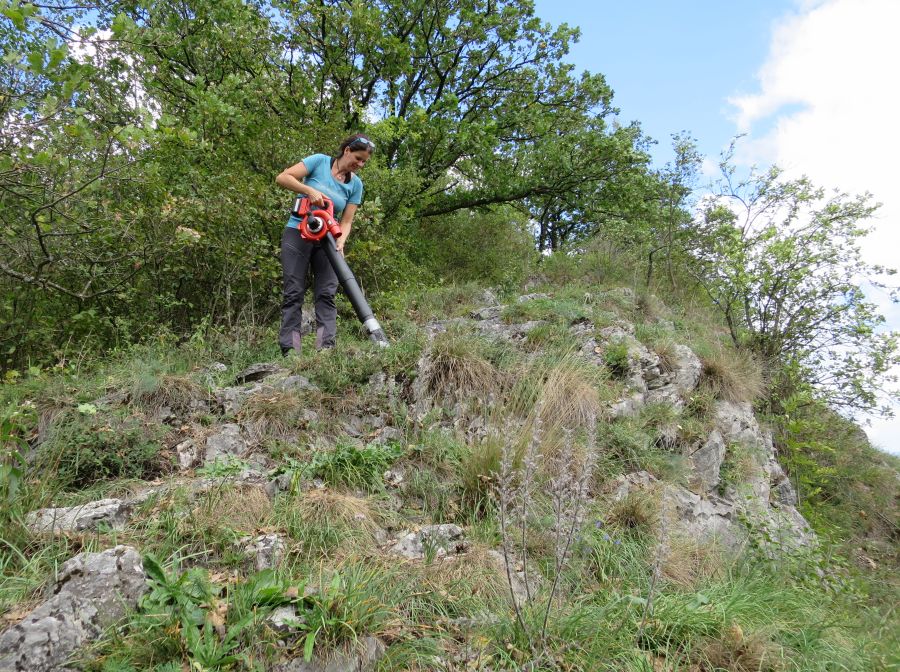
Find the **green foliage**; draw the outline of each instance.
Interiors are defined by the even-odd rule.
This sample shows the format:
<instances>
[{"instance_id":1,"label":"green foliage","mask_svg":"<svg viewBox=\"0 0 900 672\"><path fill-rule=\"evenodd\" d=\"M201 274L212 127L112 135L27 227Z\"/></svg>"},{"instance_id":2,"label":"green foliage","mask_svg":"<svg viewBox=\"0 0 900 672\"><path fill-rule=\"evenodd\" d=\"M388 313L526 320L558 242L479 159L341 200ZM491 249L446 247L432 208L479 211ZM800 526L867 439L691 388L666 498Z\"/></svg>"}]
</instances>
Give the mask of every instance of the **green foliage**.
<instances>
[{"instance_id":1,"label":"green foliage","mask_svg":"<svg viewBox=\"0 0 900 672\"><path fill-rule=\"evenodd\" d=\"M477 282L490 286L510 289L519 286L536 258L533 239L528 230L528 223L523 214L506 205L485 211L464 210L433 218L422 219L418 227L419 252L415 259L418 265L432 269L436 277L454 282Z\"/></svg>"},{"instance_id":2,"label":"green foliage","mask_svg":"<svg viewBox=\"0 0 900 672\"><path fill-rule=\"evenodd\" d=\"M314 452L310 461L303 468L304 474L310 478L320 478L329 485L341 485L353 488L363 488L371 491L383 489L383 473L406 451L396 443L370 444L359 446L349 443L339 442L333 449Z\"/></svg>"},{"instance_id":3,"label":"green foliage","mask_svg":"<svg viewBox=\"0 0 900 672\"><path fill-rule=\"evenodd\" d=\"M25 415L29 414L30 409L17 409L0 412L0 503L4 504L0 508L0 518L11 512L25 474L27 463L24 455L28 450L28 444L23 438L21 428Z\"/></svg>"},{"instance_id":4,"label":"green foliage","mask_svg":"<svg viewBox=\"0 0 900 672\"><path fill-rule=\"evenodd\" d=\"M303 627L305 631L303 650L305 659L309 662L315 649L327 652L335 648L358 640L361 635L379 631L392 615L394 610L382 594L385 588L385 576L376 569L368 569L358 565L351 565L332 575L331 580L317 591L304 598L305 620Z\"/></svg>"},{"instance_id":5,"label":"green foliage","mask_svg":"<svg viewBox=\"0 0 900 672\"><path fill-rule=\"evenodd\" d=\"M389 347L385 348L368 341L342 340L338 348L306 352L292 362L292 366L300 374L306 376L326 393L333 395L348 395L365 385L373 375L382 373L395 378L411 377L423 346L422 336L416 332L408 331L395 339L394 334L388 334L394 339Z\"/></svg>"},{"instance_id":6,"label":"green foliage","mask_svg":"<svg viewBox=\"0 0 900 672\"><path fill-rule=\"evenodd\" d=\"M100 481L123 478L152 479L170 469L171 463L161 452L161 440L166 431L157 426L149 425L139 417L118 415L107 416L76 411L68 413L55 422L47 441L40 446L34 468L43 478L52 477L67 489L79 489Z\"/></svg>"},{"instance_id":7,"label":"green foliage","mask_svg":"<svg viewBox=\"0 0 900 672\"><path fill-rule=\"evenodd\" d=\"M885 538L896 534L897 497L896 463L892 463L889 457L872 448L861 429L825 406L807 385L782 401L781 413L772 418L776 431L775 438L780 460L788 473L800 499L800 510L818 533L842 541L867 538Z\"/></svg>"},{"instance_id":8,"label":"green foliage","mask_svg":"<svg viewBox=\"0 0 900 672\"><path fill-rule=\"evenodd\" d=\"M138 612L132 616L124 635L124 647L116 650L112 658L117 664L139 666L163 662L184 662L199 670L230 670L238 661L248 665L248 656L242 650L251 643L265 617L276 607L296 601L287 590L288 586L270 570L265 570L227 588L211 581L206 569L194 568L179 573L165 570L153 556L145 555L142 562L151 588L142 598Z\"/></svg>"},{"instance_id":9,"label":"green foliage","mask_svg":"<svg viewBox=\"0 0 900 672\"><path fill-rule=\"evenodd\" d=\"M630 370L631 365L628 346L626 342L622 341L615 341L606 346L604 353L604 362L612 374L617 377L622 378L626 376Z\"/></svg>"},{"instance_id":10,"label":"green foliage","mask_svg":"<svg viewBox=\"0 0 900 672\"><path fill-rule=\"evenodd\" d=\"M211 478L234 477L239 475L244 471L250 467L247 461L232 455L226 455L204 465L196 469L197 475Z\"/></svg>"},{"instance_id":11,"label":"green foliage","mask_svg":"<svg viewBox=\"0 0 900 672\"><path fill-rule=\"evenodd\" d=\"M503 312L502 319L507 323L518 323L529 321L545 320L556 323L568 325L588 318L590 313L584 304L571 299L556 300L545 298L536 298L527 301L519 302L506 307Z\"/></svg>"},{"instance_id":12,"label":"green foliage","mask_svg":"<svg viewBox=\"0 0 900 672\"><path fill-rule=\"evenodd\" d=\"M593 214L627 210L627 201L643 191L647 157L638 124L623 129L610 124L612 92L600 74L579 74L564 60L578 29L538 21L531 5L512 2L426 6L405 0L364 3L249 3L200 0L186 12L175 3L114 3L98 8L8 3L0 20L3 78L11 87L0 111L10 141L0 146L2 241L9 253L0 264L0 367L75 357L80 349L134 342L164 327L183 337L200 326L269 324L279 305L278 235L290 195L273 184L273 176L308 153L332 151L348 130L367 130L379 147L363 174L367 199L359 211L347 255L362 284L376 294L442 278L477 278L506 287L520 281L535 255L526 224L533 215L572 229L552 233L553 244L590 234ZM76 25L82 50L70 49L65 38ZM365 110L380 110L377 121L369 124Z\"/></svg>"},{"instance_id":13,"label":"green foliage","mask_svg":"<svg viewBox=\"0 0 900 672\"><path fill-rule=\"evenodd\" d=\"M878 283L878 277L893 270L872 266L863 260L859 244L868 231L865 225L878 208L869 194L853 197L838 192L829 196L805 177L788 181L776 166L735 183L735 168L730 162L734 147L723 156L717 197L706 200L699 225L705 238L695 249L689 270L726 321L735 346L748 345L776 375L782 366L797 367L809 382L834 405L850 410L872 410L878 407L878 392L883 383L894 380L889 370L899 361L895 335L881 331L884 319L860 288L861 278Z\"/></svg>"}]
</instances>

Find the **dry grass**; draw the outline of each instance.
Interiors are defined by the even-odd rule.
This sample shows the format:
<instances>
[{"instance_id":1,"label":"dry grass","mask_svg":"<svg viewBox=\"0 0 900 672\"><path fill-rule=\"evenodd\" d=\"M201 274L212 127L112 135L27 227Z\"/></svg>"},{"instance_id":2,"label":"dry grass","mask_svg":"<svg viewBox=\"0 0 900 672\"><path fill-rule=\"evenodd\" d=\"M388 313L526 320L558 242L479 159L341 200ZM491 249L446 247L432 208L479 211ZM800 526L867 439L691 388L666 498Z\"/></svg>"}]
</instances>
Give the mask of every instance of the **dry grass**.
<instances>
[{"instance_id":1,"label":"dry grass","mask_svg":"<svg viewBox=\"0 0 900 672\"><path fill-rule=\"evenodd\" d=\"M213 529L219 527L226 527L245 532L252 532L266 525L272 514L272 505L264 490L257 487L225 487L220 490L215 490L203 496L192 509L190 515L186 520L186 524L202 529Z\"/></svg>"},{"instance_id":2,"label":"dry grass","mask_svg":"<svg viewBox=\"0 0 900 672\"><path fill-rule=\"evenodd\" d=\"M759 632L746 635L738 624L732 623L718 639L710 640L700 645L694 653L701 670L713 672L724 670L728 672L778 672L785 669L780 659L778 649L767 636Z\"/></svg>"},{"instance_id":3,"label":"dry grass","mask_svg":"<svg viewBox=\"0 0 900 672\"><path fill-rule=\"evenodd\" d=\"M675 370L675 366L674 362L678 360L678 356L675 350L676 343L674 339L670 338L665 338L655 341L652 345L652 350L656 353L659 358L659 364L660 370L664 373L669 373Z\"/></svg>"},{"instance_id":4,"label":"dry grass","mask_svg":"<svg viewBox=\"0 0 900 672\"><path fill-rule=\"evenodd\" d=\"M761 396L766 389L760 365L748 351L721 347L715 347L698 354L703 365L700 381L700 388L708 389L716 398L734 402L752 402Z\"/></svg>"},{"instance_id":5,"label":"dry grass","mask_svg":"<svg viewBox=\"0 0 900 672\"><path fill-rule=\"evenodd\" d=\"M490 426L502 428L503 438L514 446L518 457L532 438L535 425L539 420L541 429L541 450L546 455L554 455L562 444L564 430L570 430L578 434L604 413L599 390L605 381L600 370L584 361L578 354L570 354L551 362L537 362L522 374L498 415L489 421ZM521 418L517 430L509 431L508 418Z\"/></svg>"},{"instance_id":6,"label":"dry grass","mask_svg":"<svg viewBox=\"0 0 900 672\"><path fill-rule=\"evenodd\" d=\"M681 589L690 590L696 590L704 582L720 576L724 568L722 550L718 545L712 542L702 543L694 538L680 535L670 537L667 550L662 566L662 573L668 582Z\"/></svg>"},{"instance_id":7,"label":"dry grass","mask_svg":"<svg viewBox=\"0 0 900 672\"><path fill-rule=\"evenodd\" d=\"M583 365L580 360L569 357L551 370L540 392L540 409L542 426L545 430L566 428L570 429L583 428L602 414L602 410L598 394L596 373Z\"/></svg>"},{"instance_id":8,"label":"dry grass","mask_svg":"<svg viewBox=\"0 0 900 672\"><path fill-rule=\"evenodd\" d=\"M481 343L478 336L457 330L451 330L435 335L430 347L430 360L425 373L425 388L431 396L437 399L456 399L460 400L469 398L484 399L502 389L505 377L482 354L480 350Z\"/></svg>"},{"instance_id":9,"label":"dry grass","mask_svg":"<svg viewBox=\"0 0 900 672\"><path fill-rule=\"evenodd\" d=\"M309 559L326 558L336 562L352 557L371 555L376 548L377 534L386 517L384 513L373 507L372 501L331 489L317 489L290 497L279 499L275 519L278 527L286 529L290 537L298 543L302 554Z\"/></svg>"},{"instance_id":10,"label":"dry grass","mask_svg":"<svg viewBox=\"0 0 900 672\"><path fill-rule=\"evenodd\" d=\"M372 509L369 500L330 489L315 489L307 492L298 497L293 503L297 516L311 524L336 524L371 533L377 529L381 515Z\"/></svg>"},{"instance_id":11,"label":"dry grass","mask_svg":"<svg viewBox=\"0 0 900 672\"><path fill-rule=\"evenodd\" d=\"M145 387L138 385L133 394L133 403L146 411L154 413L165 407L177 413L188 413L192 408L193 402L209 397L207 392L199 385L188 377L166 374L154 379L152 383Z\"/></svg>"},{"instance_id":12,"label":"dry grass","mask_svg":"<svg viewBox=\"0 0 900 672\"><path fill-rule=\"evenodd\" d=\"M431 593L435 592L446 596L450 601L475 599L501 608L505 606L509 593L509 588L502 559L491 556L486 548L475 545L468 552L460 556L451 556L428 563L416 563L411 570L417 572L420 589Z\"/></svg>"},{"instance_id":13,"label":"dry grass","mask_svg":"<svg viewBox=\"0 0 900 672\"><path fill-rule=\"evenodd\" d=\"M658 526L660 517L660 502L659 493L654 489L646 490L633 490L621 499L611 504L606 519L610 526L621 529L636 530L654 532Z\"/></svg>"},{"instance_id":14,"label":"dry grass","mask_svg":"<svg viewBox=\"0 0 900 672\"><path fill-rule=\"evenodd\" d=\"M260 441L266 437L281 439L288 437L294 431L305 424L303 418L303 411L310 406L299 396L295 393L272 390L268 393L253 395L247 399L239 414L239 418L253 440Z\"/></svg>"}]
</instances>

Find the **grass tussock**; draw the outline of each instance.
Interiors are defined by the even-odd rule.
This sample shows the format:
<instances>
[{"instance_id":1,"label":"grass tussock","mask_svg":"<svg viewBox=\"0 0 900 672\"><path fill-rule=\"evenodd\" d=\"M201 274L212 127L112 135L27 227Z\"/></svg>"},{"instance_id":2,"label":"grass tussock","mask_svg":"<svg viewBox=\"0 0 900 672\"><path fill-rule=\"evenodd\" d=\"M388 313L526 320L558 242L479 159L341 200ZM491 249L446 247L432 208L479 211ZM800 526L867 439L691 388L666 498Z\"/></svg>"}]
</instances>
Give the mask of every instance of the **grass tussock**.
<instances>
[{"instance_id":1,"label":"grass tussock","mask_svg":"<svg viewBox=\"0 0 900 672\"><path fill-rule=\"evenodd\" d=\"M495 435L489 435L477 445L472 447L463 455L459 467L458 476L461 486L463 506L467 509L479 513L485 512L491 505L494 488L496 484L496 476L499 472L503 447L503 439Z\"/></svg>"},{"instance_id":2,"label":"grass tussock","mask_svg":"<svg viewBox=\"0 0 900 672\"><path fill-rule=\"evenodd\" d=\"M458 330L449 330L435 336L430 347L430 362L425 373L425 388L428 394L437 399L460 399L474 398L483 400L500 391L504 385L505 377L483 354L484 344L478 336Z\"/></svg>"},{"instance_id":3,"label":"grass tussock","mask_svg":"<svg viewBox=\"0 0 900 672\"><path fill-rule=\"evenodd\" d=\"M301 396L293 392L274 390L267 394L258 394L250 396L242 407L238 418L243 424L251 438L261 442L264 438L284 439L307 424L304 419L304 412L309 406Z\"/></svg>"},{"instance_id":4,"label":"grass tussock","mask_svg":"<svg viewBox=\"0 0 900 672\"><path fill-rule=\"evenodd\" d=\"M760 365L749 351L722 347L716 347L698 353L702 363L701 377L699 385L701 389L709 390L716 398L732 402L753 402L765 392L765 385Z\"/></svg>"},{"instance_id":5,"label":"grass tussock","mask_svg":"<svg viewBox=\"0 0 900 672\"><path fill-rule=\"evenodd\" d=\"M693 656L700 670L712 672L722 671L733 672L780 672L786 669L779 646L774 645L767 635L760 631L748 634L736 623L732 623L720 637L703 642L696 648Z\"/></svg>"},{"instance_id":6,"label":"grass tussock","mask_svg":"<svg viewBox=\"0 0 900 672\"><path fill-rule=\"evenodd\" d=\"M369 500L330 489L316 489L304 493L282 496L276 502L273 521L278 527L286 530L289 536L300 544L302 554L311 560L325 557L340 558L362 553L373 548L375 543L375 535L384 517L381 512L374 508Z\"/></svg>"},{"instance_id":7,"label":"grass tussock","mask_svg":"<svg viewBox=\"0 0 900 672\"><path fill-rule=\"evenodd\" d=\"M257 487L227 487L208 493L201 497L190 513L190 524L203 528L227 527L236 531L251 533L260 528L265 527L273 512L272 504L264 490Z\"/></svg>"},{"instance_id":8,"label":"grass tussock","mask_svg":"<svg viewBox=\"0 0 900 672\"><path fill-rule=\"evenodd\" d=\"M721 577L725 567L724 562L723 550L713 542L702 542L697 539L675 534L669 538L668 547L661 566L662 574L666 581L677 588L683 590L696 590L704 583Z\"/></svg>"},{"instance_id":9,"label":"grass tussock","mask_svg":"<svg viewBox=\"0 0 900 672\"><path fill-rule=\"evenodd\" d=\"M410 568L414 574L419 590L430 595L432 599L416 606L419 610L427 607L436 616L452 617L466 616L505 608L508 601L508 585L501 559L490 554L488 549L475 544L464 556L444 558Z\"/></svg>"},{"instance_id":10,"label":"grass tussock","mask_svg":"<svg viewBox=\"0 0 900 672\"><path fill-rule=\"evenodd\" d=\"M660 494L655 491L633 490L621 499L612 503L608 512L606 522L611 528L653 534L658 526L660 514Z\"/></svg>"},{"instance_id":11,"label":"grass tussock","mask_svg":"<svg viewBox=\"0 0 900 672\"><path fill-rule=\"evenodd\" d=\"M132 403L147 412L157 413L165 407L178 414L185 414L190 412L198 401L206 400L209 396L204 388L189 377L184 375L164 374L157 376L146 376L135 381L132 391Z\"/></svg>"}]
</instances>

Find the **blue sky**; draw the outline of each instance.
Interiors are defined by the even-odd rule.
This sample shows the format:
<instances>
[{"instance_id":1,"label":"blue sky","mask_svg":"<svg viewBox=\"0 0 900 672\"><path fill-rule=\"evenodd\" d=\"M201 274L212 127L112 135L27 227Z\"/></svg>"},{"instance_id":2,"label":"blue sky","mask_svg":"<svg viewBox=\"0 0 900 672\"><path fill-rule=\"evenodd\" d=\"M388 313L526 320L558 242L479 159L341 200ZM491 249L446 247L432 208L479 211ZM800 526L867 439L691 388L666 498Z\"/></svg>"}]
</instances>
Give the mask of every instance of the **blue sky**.
<instances>
[{"instance_id":1,"label":"blue sky","mask_svg":"<svg viewBox=\"0 0 900 672\"><path fill-rule=\"evenodd\" d=\"M794 6L788 0L763 0L736 2L705 0L678 2L671 0L637 0L630 2L599 2L595 0L536 0L536 15L556 26L563 22L581 28L581 41L572 48L569 59L578 69L603 73L615 93L614 101L623 122L640 121L645 133L659 142L653 157L660 165L671 159L671 134L684 130L690 131L698 141L701 151L715 158L737 132L735 122L730 119L737 112L727 103L728 97L755 89L757 71L766 58L773 24Z\"/></svg>"},{"instance_id":2,"label":"blue sky","mask_svg":"<svg viewBox=\"0 0 900 672\"><path fill-rule=\"evenodd\" d=\"M895 86L900 44L894 34L900 23L900 0L636 0L612 3L601 0L536 0L536 15L556 26L562 23L580 27L583 37L572 47L569 59L580 70L603 73L614 92L622 123L639 120L645 133L658 142L652 154L658 167L672 159L671 134L686 130L694 137L710 168L734 136L743 133L735 160L746 167L779 164L790 178L805 174L820 186L853 194L870 191L883 205L862 248L869 263L900 267L900 173L895 165L900 152L900 126L894 121L900 107L900 87ZM900 454L900 418L873 420L866 430L876 446ZM889 328L900 331L900 310L883 292L868 294L888 319Z\"/></svg>"}]
</instances>

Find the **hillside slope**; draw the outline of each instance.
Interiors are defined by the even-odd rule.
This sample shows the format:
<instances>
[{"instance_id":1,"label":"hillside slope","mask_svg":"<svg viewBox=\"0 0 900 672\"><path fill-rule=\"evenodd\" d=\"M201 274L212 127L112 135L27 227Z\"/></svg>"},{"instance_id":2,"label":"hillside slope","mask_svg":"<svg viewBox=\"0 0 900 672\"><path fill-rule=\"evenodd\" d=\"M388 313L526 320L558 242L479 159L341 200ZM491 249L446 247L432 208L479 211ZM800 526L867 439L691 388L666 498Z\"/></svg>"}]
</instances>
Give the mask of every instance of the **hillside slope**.
<instances>
[{"instance_id":1,"label":"hillside slope","mask_svg":"<svg viewBox=\"0 0 900 672\"><path fill-rule=\"evenodd\" d=\"M798 510L798 494L779 462L773 432L752 410L763 384L753 360L726 347L708 323L628 288L573 284L505 298L476 287L438 289L383 306L392 346L384 351L362 340L347 318L338 350L274 361L274 347L264 340L162 342L138 348L78 377L42 373L5 388L4 442L24 457L3 473L8 506L3 515L0 669L173 670L513 670L888 670L896 642L895 585L879 585L880 607L870 605L881 558L895 558L896 539L881 535L884 553L861 573L829 539L815 533Z\"/></svg>"}]
</instances>

